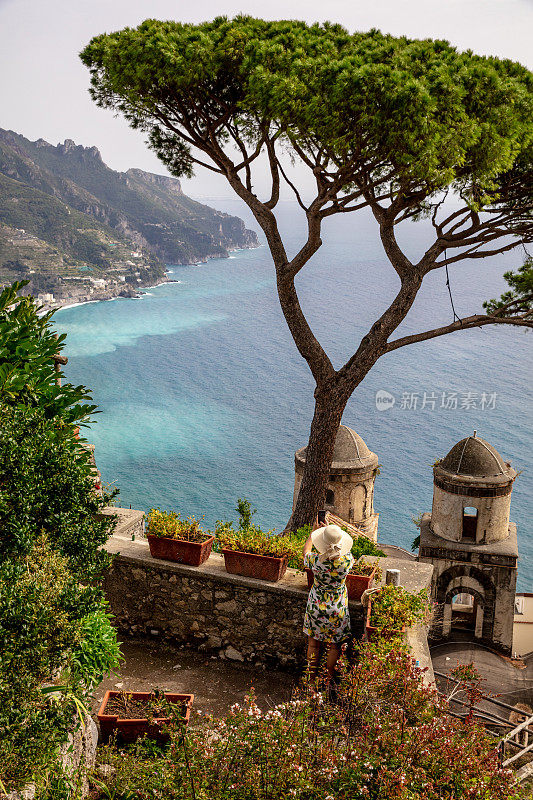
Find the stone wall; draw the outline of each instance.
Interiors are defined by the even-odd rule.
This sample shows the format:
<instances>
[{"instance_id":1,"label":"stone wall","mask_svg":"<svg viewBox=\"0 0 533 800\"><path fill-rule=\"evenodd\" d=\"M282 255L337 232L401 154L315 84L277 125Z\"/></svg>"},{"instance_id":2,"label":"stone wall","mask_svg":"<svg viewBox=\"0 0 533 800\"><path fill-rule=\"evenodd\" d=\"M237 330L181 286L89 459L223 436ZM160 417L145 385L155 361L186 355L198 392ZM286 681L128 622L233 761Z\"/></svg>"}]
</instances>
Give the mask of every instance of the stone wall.
<instances>
[{"instance_id":1,"label":"stone wall","mask_svg":"<svg viewBox=\"0 0 533 800\"><path fill-rule=\"evenodd\" d=\"M301 631L308 593L305 574L289 569L281 581L274 583L229 574L225 570L223 557L215 552L202 567L192 567L150 557L147 540L115 536L108 541L107 550L115 555L114 562L104 581L105 592L120 632L137 637L150 637L173 644L187 643L199 650L213 654L220 658L286 669L297 668L304 662L306 639ZM380 560L384 575L387 567L400 568L402 584L415 592L430 584L432 568L427 565L387 558ZM353 634L361 636L364 611L360 603L350 603ZM427 660L425 654L414 654L422 662Z\"/></svg>"},{"instance_id":2,"label":"stone wall","mask_svg":"<svg viewBox=\"0 0 533 800\"><path fill-rule=\"evenodd\" d=\"M305 642L302 626L308 591L304 573L289 569L281 581L274 583L229 574L225 570L223 557L215 552L202 567L192 567L150 557L147 541L141 540L129 541L114 535L108 544L108 552L119 553L105 579L104 588L120 631L134 636L150 636L175 644L188 643L197 649L214 654L221 658L267 666L296 667L303 661ZM354 626L362 627L362 607L354 603L351 610Z\"/></svg>"}]
</instances>

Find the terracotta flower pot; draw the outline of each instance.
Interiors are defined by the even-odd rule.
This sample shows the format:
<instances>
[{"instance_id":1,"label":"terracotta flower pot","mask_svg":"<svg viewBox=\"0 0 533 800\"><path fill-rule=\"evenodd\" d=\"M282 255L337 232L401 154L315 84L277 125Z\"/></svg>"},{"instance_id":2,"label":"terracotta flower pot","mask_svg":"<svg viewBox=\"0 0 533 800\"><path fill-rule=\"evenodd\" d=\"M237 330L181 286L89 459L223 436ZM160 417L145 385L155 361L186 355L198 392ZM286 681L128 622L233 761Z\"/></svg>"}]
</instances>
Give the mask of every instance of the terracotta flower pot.
<instances>
[{"instance_id":1,"label":"terracotta flower pot","mask_svg":"<svg viewBox=\"0 0 533 800\"><path fill-rule=\"evenodd\" d=\"M375 567L370 575L361 575L354 573L349 574L346 581L348 590L348 596L350 600L360 601L363 593L365 591L371 586L376 571Z\"/></svg>"},{"instance_id":2,"label":"terracotta flower pot","mask_svg":"<svg viewBox=\"0 0 533 800\"><path fill-rule=\"evenodd\" d=\"M348 594L348 599L351 601L360 601L364 591L369 588L375 574L375 568L370 575L347 574L346 583ZM305 568L309 590L312 586L314 581L313 569Z\"/></svg>"},{"instance_id":3,"label":"terracotta flower pot","mask_svg":"<svg viewBox=\"0 0 533 800\"><path fill-rule=\"evenodd\" d=\"M273 582L277 582L282 578L286 571L288 563L288 556L280 557L265 556L226 549L222 549L225 562L226 571L231 573Z\"/></svg>"},{"instance_id":4,"label":"terracotta flower pot","mask_svg":"<svg viewBox=\"0 0 533 800\"><path fill-rule=\"evenodd\" d=\"M138 737L146 735L150 738L156 739L160 743L168 742L168 735L162 729L170 721L170 717L132 719L122 718L117 714L106 714L106 707L110 699L124 694L117 691L106 691L97 715L103 739L107 740L115 731L124 743L134 742ZM188 723L195 694L186 694L164 693L165 699L170 703L180 705L181 717L187 725ZM146 700L155 700L155 695L151 692L127 692L133 699Z\"/></svg>"},{"instance_id":5,"label":"terracotta flower pot","mask_svg":"<svg viewBox=\"0 0 533 800\"><path fill-rule=\"evenodd\" d=\"M194 566L198 566L204 563L208 558L210 554L214 537L212 536L202 542L191 542L177 539L155 536L148 534L147 536L152 557Z\"/></svg>"}]
</instances>

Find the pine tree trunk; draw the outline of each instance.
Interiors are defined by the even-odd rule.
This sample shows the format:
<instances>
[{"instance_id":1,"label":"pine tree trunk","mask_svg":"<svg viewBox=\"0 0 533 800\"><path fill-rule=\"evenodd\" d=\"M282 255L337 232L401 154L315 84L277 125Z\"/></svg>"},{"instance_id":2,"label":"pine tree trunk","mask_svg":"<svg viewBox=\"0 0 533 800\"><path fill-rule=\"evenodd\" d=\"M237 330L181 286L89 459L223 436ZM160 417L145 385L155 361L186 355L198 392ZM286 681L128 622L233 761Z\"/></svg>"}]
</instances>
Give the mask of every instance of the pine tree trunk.
<instances>
[{"instance_id":1,"label":"pine tree trunk","mask_svg":"<svg viewBox=\"0 0 533 800\"><path fill-rule=\"evenodd\" d=\"M317 397L306 454L306 461L302 481L294 510L285 529L294 531L306 524L313 523L318 511L324 507L327 486L333 455L336 437L348 397L340 399L335 392L331 392L326 399Z\"/></svg>"}]
</instances>

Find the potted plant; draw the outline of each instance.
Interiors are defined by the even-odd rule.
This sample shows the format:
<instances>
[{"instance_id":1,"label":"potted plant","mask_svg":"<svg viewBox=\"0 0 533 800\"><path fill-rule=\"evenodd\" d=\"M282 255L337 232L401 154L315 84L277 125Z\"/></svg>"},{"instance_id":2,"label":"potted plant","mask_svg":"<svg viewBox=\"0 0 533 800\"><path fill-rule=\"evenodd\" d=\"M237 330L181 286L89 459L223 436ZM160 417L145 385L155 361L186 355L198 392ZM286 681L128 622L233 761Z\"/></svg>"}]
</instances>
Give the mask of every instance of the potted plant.
<instances>
[{"instance_id":1,"label":"potted plant","mask_svg":"<svg viewBox=\"0 0 533 800\"><path fill-rule=\"evenodd\" d=\"M224 557L226 570L231 573L273 582L280 580L286 572L289 557L293 552L293 544L284 537L272 535L273 531L265 532L254 526L244 530L235 531L226 526L217 529L216 533L221 547L221 551Z\"/></svg>"},{"instance_id":2,"label":"potted plant","mask_svg":"<svg viewBox=\"0 0 533 800\"><path fill-rule=\"evenodd\" d=\"M122 741L126 743L133 742L139 737L145 735L162 743L168 740L168 736L164 728L171 720L171 715L177 712L179 717L187 725L189 720L195 694L180 694L155 691L156 692L138 692L106 691L97 716L102 736L106 741L115 731Z\"/></svg>"},{"instance_id":3,"label":"potted plant","mask_svg":"<svg viewBox=\"0 0 533 800\"><path fill-rule=\"evenodd\" d=\"M415 594L408 592L404 587L388 584L371 593L369 598L366 621L366 631L367 639L372 640L378 635L383 635L391 638L398 636L408 628L417 623L429 622L430 607L426 590L422 590Z\"/></svg>"},{"instance_id":4,"label":"potted plant","mask_svg":"<svg viewBox=\"0 0 533 800\"><path fill-rule=\"evenodd\" d=\"M369 588L375 580L379 581L381 577L381 570L378 563L369 561L362 555L353 567L346 579L348 593L349 600L361 601L362 593Z\"/></svg>"},{"instance_id":5,"label":"potted plant","mask_svg":"<svg viewBox=\"0 0 533 800\"><path fill-rule=\"evenodd\" d=\"M280 580L286 572L289 558L294 558L298 545L288 536L275 536L273 531L265 532L251 522L256 509L252 510L249 500L238 498L236 509L239 515L238 529L234 529L233 522L217 521L215 533L217 538L215 547L221 551L224 557L226 570L231 573L273 582Z\"/></svg>"},{"instance_id":6,"label":"potted plant","mask_svg":"<svg viewBox=\"0 0 533 800\"><path fill-rule=\"evenodd\" d=\"M214 536L200 528L200 522L191 516L182 521L179 513L157 509L151 509L147 517L148 527L147 536L152 557L195 566L199 566L206 561L210 554Z\"/></svg>"}]
</instances>

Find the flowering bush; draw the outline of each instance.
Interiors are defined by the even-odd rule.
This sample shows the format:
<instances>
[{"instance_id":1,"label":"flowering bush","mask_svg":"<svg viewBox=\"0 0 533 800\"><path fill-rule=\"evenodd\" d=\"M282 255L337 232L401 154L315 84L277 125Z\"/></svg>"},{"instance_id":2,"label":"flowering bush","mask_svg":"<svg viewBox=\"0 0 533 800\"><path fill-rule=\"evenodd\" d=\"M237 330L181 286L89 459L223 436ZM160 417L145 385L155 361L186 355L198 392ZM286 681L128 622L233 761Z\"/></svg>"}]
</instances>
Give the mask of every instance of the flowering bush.
<instances>
[{"instance_id":1,"label":"flowering bush","mask_svg":"<svg viewBox=\"0 0 533 800\"><path fill-rule=\"evenodd\" d=\"M147 517L148 527L148 534L154 536L192 542L203 542L212 535L200 528L200 521L196 520L194 516L190 516L183 520L178 512L168 511L163 511L158 508L156 509L151 509Z\"/></svg>"},{"instance_id":2,"label":"flowering bush","mask_svg":"<svg viewBox=\"0 0 533 800\"><path fill-rule=\"evenodd\" d=\"M526 795L514 784L511 771L500 769L493 743L481 727L452 718L434 690L425 686L423 673L400 647L390 651L381 644L363 646L356 668L343 664L343 677L335 704L328 702L326 696L309 694L305 687L289 701L263 713L251 692L242 705L235 704L225 719L197 717L196 724L185 729L178 719L170 728L171 743L166 750L157 750L151 742L141 741L130 750L118 751L111 745L100 751L99 763L110 765L101 797L115 796L159 800L309 800L518 800Z\"/></svg>"},{"instance_id":3,"label":"flowering bush","mask_svg":"<svg viewBox=\"0 0 533 800\"><path fill-rule=\"evenodd\" d=\"M426 589L415 594L408 592L404 587L387 584L371 594L371 625L383 631L400 630L404 627L409 627L417 623L428 622L431 614L431 608Z\"/></svg>"}]
</instances>

